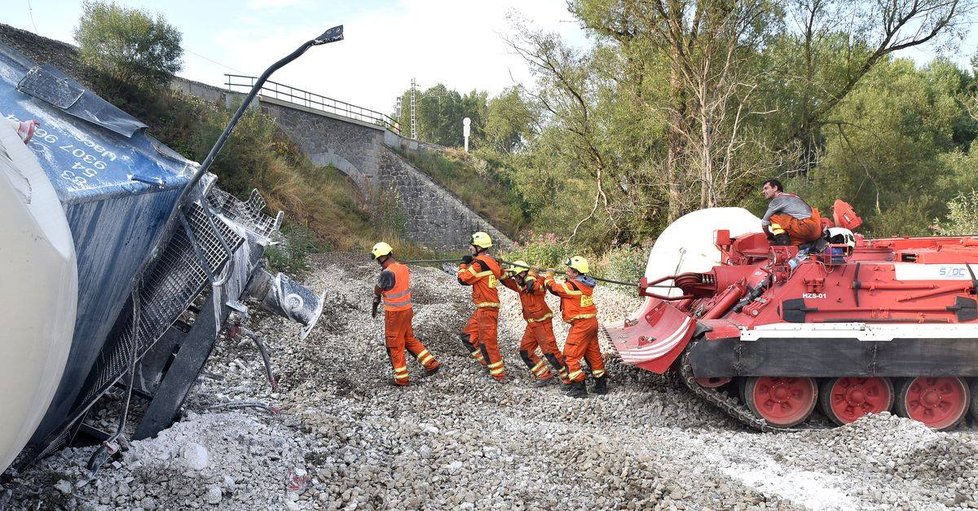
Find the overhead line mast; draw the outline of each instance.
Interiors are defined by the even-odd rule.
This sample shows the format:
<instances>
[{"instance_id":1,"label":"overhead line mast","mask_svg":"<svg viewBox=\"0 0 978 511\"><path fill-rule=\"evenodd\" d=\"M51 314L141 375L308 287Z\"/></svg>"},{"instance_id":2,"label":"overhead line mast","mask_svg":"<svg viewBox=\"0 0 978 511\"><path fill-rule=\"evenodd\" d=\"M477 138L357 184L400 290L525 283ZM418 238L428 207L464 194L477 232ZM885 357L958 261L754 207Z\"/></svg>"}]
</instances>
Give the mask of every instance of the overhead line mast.
<instances>
[{"instance_id":1,"label":"overhead line mast","mask_svg":"<svg viewBox=\"0 0 978 511\"><path fill-rule=\"evenodd\" d=\"M416 102L416 93L417 87L415 78L412 78L411 83L410 108L411 136L412 139L417 140L419 139L417 131Z\"/></svg>"}]
</instances>

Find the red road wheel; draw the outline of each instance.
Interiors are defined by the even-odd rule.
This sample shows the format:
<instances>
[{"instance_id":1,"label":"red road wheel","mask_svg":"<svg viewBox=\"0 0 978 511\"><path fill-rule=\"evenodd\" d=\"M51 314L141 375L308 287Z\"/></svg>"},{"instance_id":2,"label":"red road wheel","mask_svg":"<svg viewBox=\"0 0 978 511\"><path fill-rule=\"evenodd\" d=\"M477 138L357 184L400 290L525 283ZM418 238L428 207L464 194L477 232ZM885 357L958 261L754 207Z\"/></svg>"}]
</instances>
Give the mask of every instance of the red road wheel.
<instances>
[{"instance_id":1,"label":"red road wheel","mask_svg":"<svg viewBox=\"0 0 978 511\"><path fill-rule=\"evenodd\" d=\"M695 380L701 387L710 388L717 388L727 384L733 379L729 377L705 377L703 378L695 378Z\"/></svg>"},{"instance_id":2,"label":"red road wheel","mask_svg":"<svg viewBox=\"0 0 978 511\"><path fill-rule=\"evenodd\" d=\"M758 417L762 418L772 426L786 428L794 426L804 421L811 413L816 405L818 392L814 379L806 377L765 377L748 377L745 389L745 399L748 406Z\"/></svg>"},{"instance_id":3,"label":"red road wheel","mask_svg":"<svg viewBox=\"0 0 978 511\"><path fill-rule=\"evenodd\" d=\"M951 428L958 424L965 416L969 407L970 394L968 386L962 378L954 377L917 377L906 380L902 383L897 394L896 405L896 411L898 415L916 420L935 430L943 430Z\"/></svg>"},{"instance_id":4,"label":"red road wheel","mask_svg":"<svg viewBox=\"0 0 978 511\"><path fill-rule=\"evenodd\" d=\"M822 412L834 422L839 425L848 424L867 414L888 411L894 402L894 392L892 383L888 378L874 377L844 377L828 379L821 384L819 399Z\"/></svg>"}]
</instances>

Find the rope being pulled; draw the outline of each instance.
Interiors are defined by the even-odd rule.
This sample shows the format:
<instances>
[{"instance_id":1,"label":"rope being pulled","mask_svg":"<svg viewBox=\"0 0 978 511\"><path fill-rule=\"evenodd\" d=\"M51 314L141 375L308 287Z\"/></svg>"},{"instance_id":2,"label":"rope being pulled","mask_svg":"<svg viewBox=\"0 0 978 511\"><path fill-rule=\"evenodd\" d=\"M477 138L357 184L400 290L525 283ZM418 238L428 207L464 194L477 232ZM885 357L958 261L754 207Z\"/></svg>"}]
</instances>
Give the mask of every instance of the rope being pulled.
<instances>
[{"instance_id":1,"label":"rope being pulled","mask_svg":"<svg viewBox=\"0 0 978 511\"><path fill-rule=\"evenodd\" d=\"M596 281L636 288L643 287L640 282L627 282L599 277L592 274L587 274ZM509 265L512 267L525 268L527 266L500 259L499 262ZM549 268L544 268L542 269L538 269L539 272L546 273L559 273L561 270ZM647 285L646 288L672 288L675 286L669 285Z\"/></svg>"},{"instance_id":2,"label":"rope being pulled","mask_svg":"<svg viewBox=\"0 0 978 511\"><path fill-rule=\"evenodd\" d=\"M407 260L399 261L404 264L431 264L458 263L462 261L462 257L454 257L456 258L436 259L425 259ZM628 282L599 277L589 273L590 277L597 281L634 288L642 287L641 282ZM525 268L528 270L535 268L535 266L526 266L498 258L500 263L519 268ZM670 289L676 287L672 285L657 284L645 286L645 288L665 288ZM538 268L537 271L544 273L552 272L553 273L559 273L563 270L548 268Z\"/></svg>"}]
</instances>

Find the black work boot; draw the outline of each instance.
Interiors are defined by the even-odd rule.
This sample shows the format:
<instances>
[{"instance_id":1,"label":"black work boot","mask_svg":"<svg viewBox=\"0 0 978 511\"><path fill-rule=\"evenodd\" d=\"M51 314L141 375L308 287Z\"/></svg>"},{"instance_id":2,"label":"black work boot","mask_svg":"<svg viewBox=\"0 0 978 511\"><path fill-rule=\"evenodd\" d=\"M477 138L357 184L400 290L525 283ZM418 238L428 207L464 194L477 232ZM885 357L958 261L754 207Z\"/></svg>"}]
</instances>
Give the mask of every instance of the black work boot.
<instances>
[{"instance_id":1,"label":"black work boot","mask_svg":"<svg viewBox=\"0 0 978 511\"><path fill-rule=\"evenodd\" d=\"M791 239L789 235L784 233L774 235L772 245L779 246L788 246L792 244Z\"/></svg>"},{"instance_id":2,"label":"black work boot","mask_svg":"<svg viewBox=\"0 0 978 511\"><path fill-rule=\"evenodd\" d=\"M579 381L577 382L573 382L569 385L569 389L567 393L568 397L583 398L587 396L587 391L586 386L584 381Z\"/></svg>"},{"instance_id":3,"label":"black work boot","mask_svg":"<svg viewBox=\"0 0 978 511\"><path fill-rule=\"evenodd\" d=\"M604 395L608 393L607 376L603 376L595 379L595 384L594 393L600 395Z\"/></svg>"},{"instance_id":4,"label":"black work boot","mask_svg":"<svg viewBox=\"0 0 978 511\"><path fill-rule=\"evenodd\" d=\"M553 377L546 379L536 379L532 382L533 387L540 388L552 386L557 381L557 377Z\"/></svg>"},{"instance_id":5,"label":"black work boot","mask_svg":"<svg viewBox=\"0 0 978 511\"><path fill-rule=\"evenodd\" d=\"M466 351L465 352L467 356L473 351L473 347L469 339L469 335L464 333L459 333L459 339L464 347Z\"/></svg>"}]
</instances>

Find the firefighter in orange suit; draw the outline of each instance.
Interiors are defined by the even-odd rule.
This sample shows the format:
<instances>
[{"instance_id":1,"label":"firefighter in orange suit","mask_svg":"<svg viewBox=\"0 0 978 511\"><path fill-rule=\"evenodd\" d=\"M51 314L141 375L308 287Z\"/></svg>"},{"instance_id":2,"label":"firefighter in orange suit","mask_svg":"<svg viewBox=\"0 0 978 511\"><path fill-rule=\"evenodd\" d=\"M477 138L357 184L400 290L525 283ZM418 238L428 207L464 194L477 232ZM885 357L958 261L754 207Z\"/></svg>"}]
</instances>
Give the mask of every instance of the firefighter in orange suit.
<instances>
[{"instance_id":1,"label":"firefighter in orange suit","mask_svg":"<svg viewBox=\"0 0 978 511\"><path fill-rule=\"evenodd\" d=\"M587 275L589 268L587 260L579 256L575 256L565 261L567 280L562 282L556 281L552 272L547 273L544 285L552 293L560 297L563 320L571 325L564 347L564 356L570 382L569 395L575 397L585 397L587 393L584 373L581 366L582 358L586 361L595 380L594 393L599 394L607 394L607 377L604 363L598 341L598 332L597 309L593 301L593 290L597 282Z\"/></svg>"},{"instance_id":2,"label":"firefighter in orange suit","mask_svg":"<svg viewBox=\"0 0 978 511\"><path fill-rule=\"evenodd\" d=\"M497 338L499 307L498 284L503 275L503 271L497 261L486 252L492 247L492 240L486 232L476 232L471 236L470 255L464 256L457 273L459 284L472 286L472 299L476 307L461 337L463 343L475 359L486 365L491 376L499 382L505 381L505 367L499 351Z\"/></svg>"},{"instance_id":3,"label":"firefighter in orange suit","mask_svg":"<svg viewBox=\"0 0 978 511\"><path fill-rule=\"evenodd\" d=\"M537 354L538 348L565 384L569 382L562 355L557 346L552 323L553 313L545 301L546 292L535 271L531 272L530 267L526 262L518 260L514 262L502 281L506 287L516 292L520 297L523 317L527 324L519 346L521 358L539 382L552 381L553 375L544 361Z\"/></svg>"},{"instance_id":4,"label":"firefighter in orange suit","mask_svg":"<svg viewBox=\"0 0 978 511\"><path fill-rule=\"evenodd\" d=\"M793 245L798 246L812 242L822 237L823 231L819 211L813 208L797 195L785 192L783 183L776 179L769 179L763 183L762 192L769 204L761 223L764 230L771 239L773 245Z\"/></svg>"},{"instance_id":5,"label":"firefighter in orange suit","mask_svg":"<svg viewBox=\"0 0 978 511\"><path fill-rule=\"evenodd\" d=\"M409 386L409 374L406 363L405 350L409 351L424 368L427 374L435 374L441 365L422 343L414 336L412 326L413 312L409 268L394 259L391 246L384 242L376 243L371 251L374 260L378 262L383 269L374 290L374 297L372 316L376 317L378 308L383 300L385 316L385 342L393 369L394 377L393 383L398 386Z\"/></svg>"}]
</instances>

